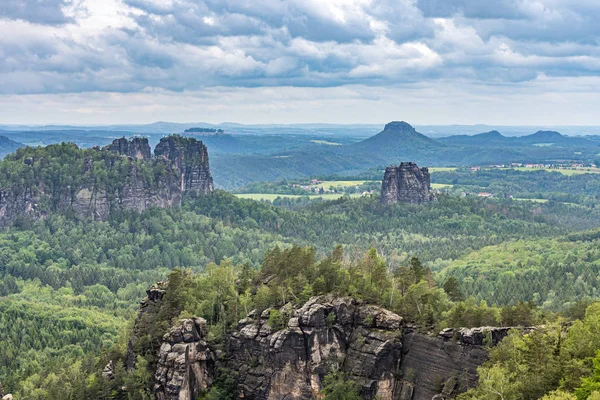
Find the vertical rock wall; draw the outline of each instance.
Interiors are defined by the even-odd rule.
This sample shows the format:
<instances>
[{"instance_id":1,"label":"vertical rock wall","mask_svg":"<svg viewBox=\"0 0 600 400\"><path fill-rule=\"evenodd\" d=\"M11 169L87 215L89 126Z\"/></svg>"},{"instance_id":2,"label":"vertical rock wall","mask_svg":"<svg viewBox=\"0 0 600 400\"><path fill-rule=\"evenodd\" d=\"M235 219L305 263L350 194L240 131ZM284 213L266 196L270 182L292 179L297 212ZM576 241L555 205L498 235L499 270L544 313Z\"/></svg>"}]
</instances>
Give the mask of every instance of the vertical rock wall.
<instances>
[{"instance_id":1,"label":"vertical rock wall","mask_svg":"<svg viewBox=\"0 0 600 400\"><path fill-rule=\"evenodd\" d=\"M207 148L202 142L192 138L188 138L177 135L171 135L161 139L154 152L156 157L162 157L170 161L176 165L181 174L181 191L187 191L191 190L206 193L214 192L214 186L212 177L210 172Z\"/></svg>"},{"instance_id":2,"label":"vertical rock wall","mask_svg":"<svg viewBox=\"0 0 600 400\"><path fill-rule=\"evenodd\" d=\"M268 323L270 310L266 310L259 315L252 311L228 337L226 350L219 356L206 340L206 321L200 318L185 319L176 324L164 337L158 356L157 368L154 372L154 391L157 400L193 400L213 383L217 368L223 367L237 375L237 397L249 400L307 400L319 398L325 376L333 370L341 371L358 385L361 398L388 400L449 400L477 383L476 369L488 359L488 347L496 344L505 337L510 329L489 327L442 331L438 336L421 333L397 315L380 307L330 295L314 297L296 311L284 306L279 312L288 316L284 327L273 327ZM149 296L143 304L146 311L149 304L156 308L160 303L161 296L150 295L154 292L149 290Z\"/></svg>"},{"instance_id":3,"label":"vertical rock wall","mask_svg":"<svg viewBox=\"0 0 600 400\"><path fill-rule=\"evenodd\" d=\"M403 162L398 166L391 166L386 169L382 184L381 195L381 203L386 205L400 202L405 203L421 203L430 201L434 198L430 191L430 175L427 168L419 168L415 163L409 162Z\"/></svg>"},{"instance_id":4,"label":"vertical rock wall","mask_svg":"<svg viewBox=\"0 0 600 400\"><path fill-rule=\"evenodd\" d=\"M123 137L124 138L115 139L112 144L105 147L104 149L108 151L112 151L117 153L123 155L139 160L150 159L151 157L151 149L148 143L148 138L133 138L129 140Z\"/></svg>"}]
</instances>

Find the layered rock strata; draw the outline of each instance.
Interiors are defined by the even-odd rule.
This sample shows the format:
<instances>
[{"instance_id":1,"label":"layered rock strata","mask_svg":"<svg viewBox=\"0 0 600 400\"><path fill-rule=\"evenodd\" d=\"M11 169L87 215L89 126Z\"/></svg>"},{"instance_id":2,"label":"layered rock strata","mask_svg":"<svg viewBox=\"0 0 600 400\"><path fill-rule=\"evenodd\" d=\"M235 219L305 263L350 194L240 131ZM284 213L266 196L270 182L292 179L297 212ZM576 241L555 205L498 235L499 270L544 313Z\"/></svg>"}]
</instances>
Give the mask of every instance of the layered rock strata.
<instances>
[{"instance_id":1,"label":"layered rock strata","mask_svg":"<svg viewBox=\"0 0 600 400\"><path fill-rule=\"evenodd\" d=\"M147 138L138 138L136 137L129 140L123 137L124 138L115 139L112 144L105 147L105 150L112 151L117 153L123 155L139 160L150 159L152 155L150 146Z\"/></svg>"},{"instance_id":2,"label":"layered rock strata","mask_svg":"<svg viewBox=\"0 0 600 400\"><path fill-rule=\"evenodd\" d=\"M175 164L180 172L180 186L182 191L192 190L205 193L213 192L214 188L213 180L210 172L207 149L202 142L192 138L188 138L177 135L171 135L161 139L154 152L156 157L162 157Z\"/></svg>"},{"instance_id":3,"label":"layered rock strata","mask_svg":"<svg viewBox=\"0 0 600 400\"><path fill-rule=\"evenodd\" d=\"M430 201L434 198L430 191L430 176L428 168L419 168L414 162L403 162L398 166L390 166L386 168L385 174L382 182L381 197L381 203L385 205L400 203L411 203L416 204Z\"/></svg>"},{"instance_id":4,"label":"layered rock strata","mask_svg":"<svg viewBox=\"0 0 600 400\"><path fill-rule=\"evenodd\" d=\"M205 320L201 318L183 319L179 324L173 327L170 332L165 335L159 351L157 366L154 377L155 382L154 389L155 396L157 400L197 399L200 394L204 392L211 386L215 373L215 355L208 346L206 339L207 333Z\"/></svg>"},{"instance_id":5,"label":"layered rock strata","mask_svg":"<svg viewBox=\"0 0 600 400\"><path fill-rule=\"evenodd\" d=\"M237 397L252 400L306 400L320 398L325 376L332 371L339 371L358 384L361 398L388 400L435 400L449 399L477 383L476 369L488 359L488 348L496 344L508 334L510 328L487 327L456 330L445 330L436 335L422 333L398 315L379 307L362 303L347 297L322 296L311 299L295 311L288 305L278 310L284 317L285 324L280 326L269 325L270 308L259 314L251 312L227 338L227 346L223 351L214 349L206 339L206 321L199 318L181 320L165 335L158 356L158 363L154 375L154 392L158 400L193 400L212 385L217 368L225 368L237 377ZM144 304L145 313L150 305L156 307L162 297L150 290ZM149 304L150 297L158 300Z\"/></svg>"}]
</instances>

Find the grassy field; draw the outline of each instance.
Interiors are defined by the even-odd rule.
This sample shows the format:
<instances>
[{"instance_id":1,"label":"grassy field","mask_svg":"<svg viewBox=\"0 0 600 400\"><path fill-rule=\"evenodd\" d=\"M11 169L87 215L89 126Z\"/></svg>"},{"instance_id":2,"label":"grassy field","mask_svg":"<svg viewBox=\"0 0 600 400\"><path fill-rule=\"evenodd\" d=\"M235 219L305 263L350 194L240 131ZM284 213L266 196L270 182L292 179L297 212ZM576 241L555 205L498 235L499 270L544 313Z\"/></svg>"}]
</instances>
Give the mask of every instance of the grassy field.
<instances>
[{"instance_id":1,"label":"grassy field","mask_svg":"<svg viewBox=\"0 0 600 400\"><path fill-rule=\"evenodd\" d=\"M334 200L344 196L341 194L334 194L312 195L299 195L277 194L269 194L253 193L248 194L235 194L236 197L257 200L263 200L272 201L279 197L284 198L291 198L308 197L312 199L317 198L322 198L325 200ZM361 197L361 194L352 194L349 196L355 198L357 197Z\"/></svg>"},{"instance_id":2,"label":"grassy field","mask_svg":"<svg viewBox=\"0 0 600 400\"><path fill-rule=\"evenodd\" d=\"M540 170L544 170L550 172L558 172L564 175L569 176L590 173L600 173L600 168L580 168L576 169L554 168L539 168L517 167L513 168L505 168L508 169L513 169L513 170L529 172Z\"/></svg>"},{"instance_id":3,"label":"grassy field","mask_svg":"<svg viewBox=\"0 0 600 400\"><path fill-rule=\"evenodd\" d=\"M549 201L546 199L540 199L522 198L513 198L513 200L520 201L527 201L541 203L545 203Z\"/></svg>"},{"instance_id":4,"label":"grassy field","mask_svg":"<svg viewBox=\"0 0 600 400\"><path fill-rule=\"evenodd\" d=\"M452 184L448 184L432 183L431 186L432 189L439 189L452 188L453 186Z\"/></svg>"},{"instance_id":5,"label":"grassy field","mask_svg":"<svg viewBox=\"0 0 600 400\"><path fill-rule=\"evenodd\" d=\"M430 167L429 170L430 173L439 172L447 172L456 171L457 168L455 167Z\"/></svg>"},{"instance_id":6,"label":"grassy field","mask_svg":"<svg viewBox=\"0 0 600 400\"><path fill-rule=\"evenodd\" d=\"M332 187L330 186L337 187L345 187L358 186L371 181L360 180L356 180L358 181L324 181L320 184L315 186L317 186L327 188Z\"/></svg>"}]
</instances>

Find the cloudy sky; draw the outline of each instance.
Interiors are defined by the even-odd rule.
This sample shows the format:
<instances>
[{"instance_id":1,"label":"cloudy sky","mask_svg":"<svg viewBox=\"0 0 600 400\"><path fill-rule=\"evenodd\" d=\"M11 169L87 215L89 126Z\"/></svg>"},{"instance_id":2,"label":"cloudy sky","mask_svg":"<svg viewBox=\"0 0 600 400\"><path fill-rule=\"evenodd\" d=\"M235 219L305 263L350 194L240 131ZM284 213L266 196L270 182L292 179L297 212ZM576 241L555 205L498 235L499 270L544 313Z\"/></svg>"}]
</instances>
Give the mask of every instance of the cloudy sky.
<instances>
[{"instance_id":1,"label":"cloudy sky","mask_svg":"<svg viewBox=\"0 0 600 400\"><path fill-rule=\"evenodd\" d=\"M481 123L510 125L539 124L600 125L600 0L101 0L0 0L0 123L71 123L75 124L142 123L160 120L259 123L294 123L298 122L379 123L399 118L418 124L468 124Z\"/></svg>"}]
</instances>

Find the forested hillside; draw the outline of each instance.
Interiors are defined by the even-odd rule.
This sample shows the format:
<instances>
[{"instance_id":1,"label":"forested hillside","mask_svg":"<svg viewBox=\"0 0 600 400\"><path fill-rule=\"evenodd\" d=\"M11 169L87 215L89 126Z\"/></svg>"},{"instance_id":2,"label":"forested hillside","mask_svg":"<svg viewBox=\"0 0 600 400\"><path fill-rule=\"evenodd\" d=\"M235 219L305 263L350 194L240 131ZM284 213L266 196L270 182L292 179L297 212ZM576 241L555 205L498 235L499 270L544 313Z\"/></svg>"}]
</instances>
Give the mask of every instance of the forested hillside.
<instances>
[{"instance_id":1,"label":"forested hillside","mask_svg":"<svg viewBox=\"0 0 600 400\"><path fill-rule=\"evenodd\" d=\"M2 350L3 367L1 378L4 385L17 393L30 393L49 378L50 370L78 361L87 362L90 373L99 366L92 359L116 343L117 336L134 314L137 302L152 283L164 278L172 268L188 268L201 273L209 263L243 265L253 269L262 265L264 254L275 246L287 248L293 244L316 246L312 258L320 259L338 244L345 245L343 264L359 262L371 246L389 271L412 263L412 257L419 257L423 270L444 271L439 276L428 274L430 284L444 284L450 275L457 277L460 284L448 289L457 300L465 295L488 300L489 305L509 306L525 300L550 311L563 311L576 301L595 297L596 282L584 279L582 288L573 289L582 268L594 268L591 246L596 242L561 239L565 233L588 229L600 223L595 211L554 204L517 204L513 202L440 196L437 201L421 206L402 205L382 207L377 198L347 199L312 204L294 211L255 201L239 199L225 192L217 192L211 196L187 195L181 208L148 210L140 214L133 212L114 213L106 223L54 214L42 222L23 219L0 235L2 246L2 278L0 286L5 332L12 338ZM464 265L471 265L480 252L509 253L515 258L519 258L506 243L526 243L534 237L557 244L544 247L548 256L538 256L527 262L548 267L544 260L555 263L556 276L572 271L574 280L556 279L536 296L516 290L508 297L494 295L494 290L515 290L509 278L499 279L495 288L479 284L481 280L470 268L472 280L465 279ZM563 264L565 247L584 258L567 265ZM478 317L472 322L502 323L493 315L489 317ZM24 327L19 321L28 314L27 340L22 336ZM530 281L515 278L520 288Z\"/></svg>"},{"instance_id":2,"label":"forested hillside","mask_svg":"<svg viewBox=\"0 0 600 400\"><path fill-rule=\"evenodd\" d=\"M179 177L177 168L168 169L164 161L134 159L140 152L134 147L130 156L97 149L84 150L63 143L46 148L22 149L1 163L3 191L44 200L34 203L37 213L23 213L6 222L0 234L0 324L6 339L0 349L0 380L5 390L25 399L145 398L155 363L155 349L169 325L180 316L198 316L209 320L210 340L220 347L236 324L251 309L281 308L289 303L298 308L313 295L351 296L359 301L388 308L429 334L446 327L547 325L551 335L554 324L583 317L585 308L599 297L598 227L600 220L595 183L599 175L563 175L558 172L448 169L434 170L433 181L445 189L427 204L382 206L372 180L353 187L375 192L354 199L347 195L336 200L280 199L275 204L239 198L225 191L184 193L181 202L164 208L146 206L139 210L112 206L104 219L91 218L62 206L65 191L91 185L121 197L134 169L150 191L165 176ZM168 277L172 304L148 326L148 336L139 343L137 368L123 371L127 342L140 299L151 285ZM580 374L588 377L589 357L569 355L569 362L581 363ZM106 381L101 372L110 359L115 363L115 380ZM492 354L491 374L512 368ZM254 184L255 190L293 190L284 184ZM496 198L485 198L459 193L492 190ZM273 327L285 325L287 316L272 314ZM543 202L515 201L512 195L550 200ZM378 169L363 173L366 179L377 179ZM574 390L580 383L572 381L564 390ZM543 388L556 389L559 385L554 380ZM214 389L227 391L220 383Z\"/></svg>"}]
</instances>

